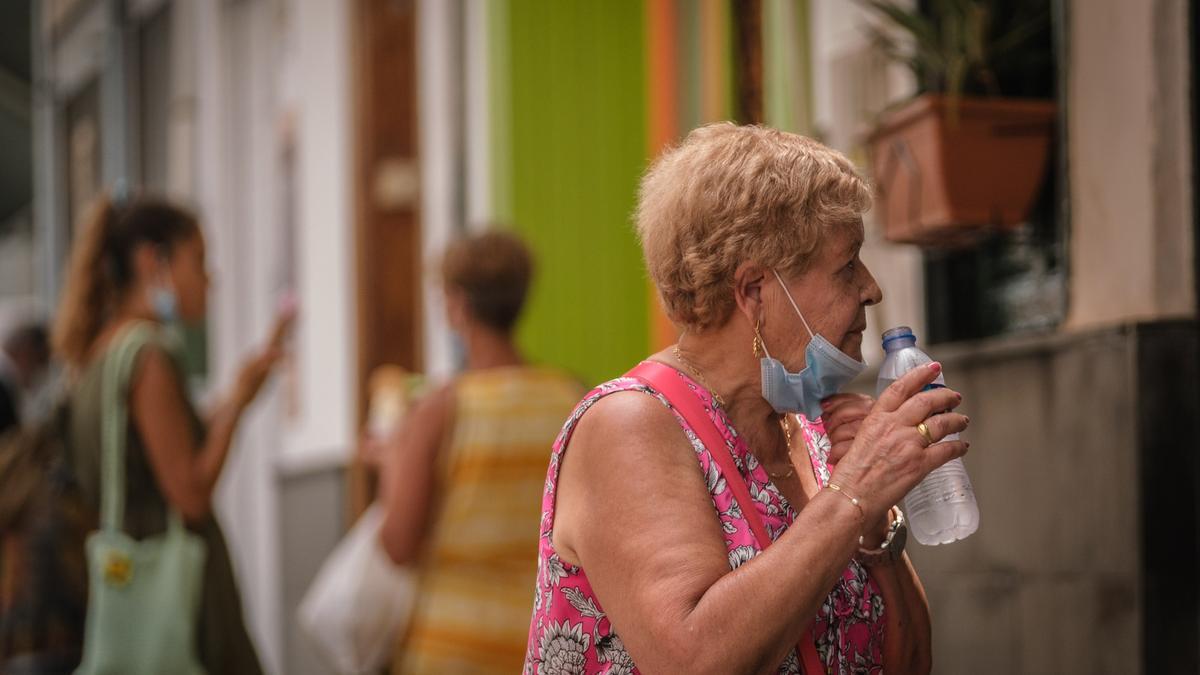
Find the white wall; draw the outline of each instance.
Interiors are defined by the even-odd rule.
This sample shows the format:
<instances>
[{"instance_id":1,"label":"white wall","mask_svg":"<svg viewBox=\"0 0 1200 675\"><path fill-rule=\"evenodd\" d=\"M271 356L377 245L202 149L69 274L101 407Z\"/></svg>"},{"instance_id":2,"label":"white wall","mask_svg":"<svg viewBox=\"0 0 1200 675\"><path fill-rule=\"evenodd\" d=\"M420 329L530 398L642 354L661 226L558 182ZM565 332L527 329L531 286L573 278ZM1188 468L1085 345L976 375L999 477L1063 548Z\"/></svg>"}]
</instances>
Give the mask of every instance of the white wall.
<instances>
[{"instance_id":1,"label":"white wall","mask_svg":"<svg viewBox=\"0 0 1200 675\"><path fill-rule=\"evenodd\" d=\"M209 308L209 397L224 395L244 361L261 343L271 324L272 294L265 261L273 254L266 240L275 204L270 175L275 142L271 133L274 106L269 85L273 68L270 47L273 41L270 7L262 1L236 4L176 2L176 53L183 52L192 66L192 76L175 80L178 87L194 86L194 91L175 92L184 104L171 106L171 110L195 109L172 124L170 166L175 174L167 184L185 186L188 174L194 171L196 201L204 221L214 282ZM278 520L274 462L279 450L278 398L270 387L244 418L217 489L217 508L238 577L246 621L267 672L281 671L281 622L278 577ZM181 31L195 33L180 40Z\"/></svg>"},{"instance_id":2,"label":"white wall","mask_svg":"<svg viewBox=\"0 0 1200 675\"><path fill-rule=\"evenodd\" d=\"M230 543L251 631L268 672L283 672L283 633L293 617L284 615L282 598L281 521L289 515L278 511L282 474L344 463L353 444L356 404L353 384L355 356L353 254L351 83L348 4L321 0L253 0L241 3L177 2L191 36L177 42L194 67L195 92L183 108L194 107L193 119L179 119L172 147L172 166L182 174L195 169L195 198L204 216L215 280L210 306L210 378L215 390L231 381L243 359L265 339L284 291L280 266L289 240L294 243L296 295L301 309L294 333L292 362L244 419L218 492L218 509ZM293 236L285 234L282 180L284 146L290 137L296 147Z\"/></svg>"},{"instance_id":3,"label":"white wall","mask_svg":"<svg viewBox=\"0 0 1200 675\"><path fill-rule=\"evenodd\" d=\"M352 194L352 83L350 31L350 3L321 0L289 0L294 22L292 52L286 59L296 82L294 110L298 124L298 270L301 313L297 338L300 378L300 415L286 451L290 459L343 460L355 437L356 395L354 384L356 299L354 269L354 218Z\"/></svg>"},{"instance_id":4,"label":"white wall","mask_svg":"<svg viewBox=\"0 0 1200 675\"><path fill-rule=\"evenodd\" d=\"M418 125L421 183L420 232L422 295L421 335L424 369L428 375L437 378L450 376L455 366L441 288L434 273L437 261L448 243L463 228L464 200L460 195L464 187L464 107L461 102L467 88L464 84L463 3L459 0L419 0L417 35Z\"/></svg>"},{"instance_id":5,"label":"white wall","mask_svg":"<svg viewBox=\"0 0 1200 675\"><path fill-rule=\"evenodd\" d=\"M1169 0L1130 2L1123 0L1071 0L1070 67L1067 71L1071 216L1069 265L1071 271L1068 328L1077 329L1140 320L1195 315L1193 263L1187 34L1186 3Z\"/></svg>"}]
</instances>

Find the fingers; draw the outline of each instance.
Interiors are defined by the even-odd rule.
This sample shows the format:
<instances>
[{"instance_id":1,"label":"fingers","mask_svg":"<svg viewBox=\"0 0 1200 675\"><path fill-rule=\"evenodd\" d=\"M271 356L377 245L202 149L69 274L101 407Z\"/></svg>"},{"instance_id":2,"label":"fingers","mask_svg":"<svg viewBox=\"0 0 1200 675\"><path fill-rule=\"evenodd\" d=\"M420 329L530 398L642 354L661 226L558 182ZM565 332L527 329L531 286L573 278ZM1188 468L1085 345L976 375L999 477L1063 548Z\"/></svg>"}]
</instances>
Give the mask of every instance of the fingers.
<instances>
[{"instance_id":1,"label":"fingers","mask_svg":"<svg viewBox=\"0 0 1200 675\"><path fill-rule=\"evenodd\" d=\"M951 460L964 456L968 452L969 444L965 441L957 440L955 441L943 441L930 446L927 449L926 459L929 463L927 473L941 466Z\"/></svg>"},{"instance_id":2,"label":"fingers","mask_svg":"<svg viewBox=\"0 0 1200 675\"><path fill-rule=\"evenodd\" d=\"M370 434L365 433L360 437L359 452L359 458L362 463L368 466L373 466L377 467L381 462L383 443Z\"/></svg>"},{"instance_id":3,"label":"fingers","mask_svg":"<svg viewBox=\"0 0 1200 675\"><path fill-rule=\"evenodd\" d=\"M875 405L877 409L887 412L895 411L927 385L932 383L941 372L941 363L934 362L921 367L914 368L903 375L882 392Z\"/></svg>"},{"instance_id":4,"label":"fingers","mask_svg":"<svg viewBox=\"0 0 1200 675\"><path fill-rule=\"evenodd\" d=\"M947 436L965 431L969 425L969 417L956 413L943 413L932 416L924 421L935 443L935 444Z\"/></svg>"},{"instance_id":5,"label":"fingers","mask_svg":"<svg viewBox=\"0 0 1200 675\"><path fill-rule=\"evenodd\" d=\"M269 347L277 349L282 347L290 333L295 321L297 314L297 309L295 303L289 303L281 307L276 317L268 343Z\"/></svg>"},{"instance_id":6,"label":"fingers","mask_svg":"<svg viewBox=\"0 0 1200 675\"><path fill-rule=\"evenodd\" d=\"M961 402L961 394L948 388L942 387L918 393L913 396L901 405L897 413L898 418L906 423L914 425L937 413L956 408Z\"/></svg>"},{"instance_id":7,"label":"fingers","mask_svg":"<svg viewBox=\"0 0 1200 675\"><path fill-rule=\"evenodd\" d=\"M849 440L831 444L829 456L827 460L830 465L835 465L840 462L853 447L853 440Z\"/></svg>"},{"instance_id":8,"label":"fingers","mask_svg":"<svg viewBox=\"0 0 1200 675\"><path fill-rule=\"evenodd\" d=\"M827 435L832 446L839 443L852 442L857 435L862 424L862 420L854 420L838 426L832 431L827 430Z\"/></svg>"},{"instance_id":9,"label":"fingers","mask_svg":"<svg viewBox=\"0 0 1200 675\"><path fill-rule=\"evenodd\" d=\"M854 393L839 393L825 399L821 402L822 412L822 418L828 424L831 415L834 415L838 410L848 406L854 408L865 405L868 410L874 403L874 399L866 395Z\"/></svg>"},{"instance_id":10,"label":"fingers","mask_svg":"<svg viewBox=\"0 0 1200 675\"><path fill-rule=\"evenodd\" d=\"M869 414L874 401L869 397L865 396L853 395L853 398L840 399L833 407L829 408L823 413L821 418L827 431L831 433L842 425L863 419Z\"/></svg>"},{"instance_id":11,"label":"fingers","mask_svg":"<svg viewBox=\"0 0 1200 675\"><path fill-rule=\"evenodd\" d=\"M277 347L273 347L266 350L261 357L264 370L268 371L272 369L282 360L286 353L282 348Z\"/></svg>"}]
</instances>

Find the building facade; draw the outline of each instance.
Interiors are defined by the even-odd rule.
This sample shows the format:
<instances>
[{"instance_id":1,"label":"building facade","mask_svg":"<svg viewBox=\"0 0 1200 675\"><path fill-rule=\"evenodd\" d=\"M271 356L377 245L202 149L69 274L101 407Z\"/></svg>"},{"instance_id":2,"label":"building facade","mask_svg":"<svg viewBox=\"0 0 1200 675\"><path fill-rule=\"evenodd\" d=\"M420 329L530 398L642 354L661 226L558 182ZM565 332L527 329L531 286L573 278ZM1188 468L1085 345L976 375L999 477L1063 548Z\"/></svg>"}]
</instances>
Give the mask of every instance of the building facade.
<instances>
[{"instance_id":1,"label":"building facade","mask_svg":"<svg viewBox=\"0 0 1200 675\"><path fill-rule=\"evenodd\" d=\"M8 242L1 249L7 288L53 306L74 221L91 197L115 186L143 187L192 203L202 215L216 278L207 330L196 337L198 391L227 382L240 357L262 338L282 297L294 294L302 307L293 357L270 398L249 418L220 489L219 511L227 524L254 636L272 672L322 672L294 627L294 606L347 520L353 484L347 482L371 368L389 362L443 377L456 365L429 262L456 232L510 226L529 240L539 259L539 276L519 338L529 353L594 383L616 375L674 337L646 280L630 219L639 175L656 153L700 123L745 117L746 44L759 54L762 121L781 128L816 135L867 167L863 138L881 109L914 93L913 79L881 57L865 30L873 21L859 5L839 0L540 2L532 0L47 0L31 3L32 62L28 101L33 185L24 256ZM1194 100L1195 3L1182 0L1054 0L1046 4L1053 43L1053 95L1059 110L1044 214L1049 239L1018 237L974 259L1016 265L1019 273L985 279L975 294L946 300L947 254L888 243L870 217L864 255L885 291L885 303L869 311L870 335L899 323L913 326L965 397L973 450L966 460L982 507L982 529L962 544L913 550L934 611L935 673L1192 673L1200 663L1197 591L1198 374ZM972 302L1000 304L1003 317L965 338L956 335ZM744 5L758 6L758 42L746 40ZM882 351L872 344L867 361L879 364Z\"/></svg>"}]
</instances>

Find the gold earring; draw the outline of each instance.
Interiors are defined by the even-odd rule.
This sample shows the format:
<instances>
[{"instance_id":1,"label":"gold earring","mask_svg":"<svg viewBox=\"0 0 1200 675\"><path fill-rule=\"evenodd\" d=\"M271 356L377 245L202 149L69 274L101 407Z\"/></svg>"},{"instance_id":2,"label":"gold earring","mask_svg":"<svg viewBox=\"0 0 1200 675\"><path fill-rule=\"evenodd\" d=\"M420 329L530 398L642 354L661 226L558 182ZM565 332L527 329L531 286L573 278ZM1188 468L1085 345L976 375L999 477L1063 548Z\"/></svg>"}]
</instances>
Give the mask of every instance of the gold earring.
<instances>
[{"instance_id":1,"label":"gold earring","mask_svg":"<svg viewBox=\"0 0 1200 675\"><path fill-rule=\"evenodd\" d=\"M761 321L757 321L755 327L755 335L752 344L753 354L755 358L761 358L764 350L763 343L760 333L760 327Z\"/></svg>"}]
</instances>

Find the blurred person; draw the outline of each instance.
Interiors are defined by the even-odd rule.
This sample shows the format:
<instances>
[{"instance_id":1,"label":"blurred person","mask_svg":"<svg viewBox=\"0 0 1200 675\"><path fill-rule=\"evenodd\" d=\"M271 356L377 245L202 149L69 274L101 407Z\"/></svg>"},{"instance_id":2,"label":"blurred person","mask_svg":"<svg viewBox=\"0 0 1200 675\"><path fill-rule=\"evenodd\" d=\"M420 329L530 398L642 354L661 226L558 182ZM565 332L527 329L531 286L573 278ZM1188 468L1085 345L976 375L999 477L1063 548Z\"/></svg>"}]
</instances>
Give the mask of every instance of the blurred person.
<instances>
[{"instance_id":1,"label":"blurred person","mask_svg":"<svg viewBox=\"0 0 1200 675\"><path fill-rule=\"evenodd\" d=\"M529 588L535 577L538 514L545 465L558 428L584 390L575 380L556 370L528 364L512 339L534 270L530 254L521 240L508 233L492 232L459 239L447 249L441 267L449 324L465 347L465 372L419 399L384 452L381 497L387 512L380 536L385 550L395 563L415 566L418 582L416 605L393 666L393 673L515 673L522 665L530 603Z\"/></svg>"},{"instance_id":2,"label":"blurred person","mask_svg":"<svg viewBox=\"0 0 1200 675\"><path fill-rule=\"evenodd\" d=\"M181 360L181 343L167 328L176 322L197 324L205 320L209 283L203 234L196 215L169 202L144 196L117 204L104 198L96 205L74 245L62 301L53 330L54 347L69 367L70 442L71 459L84 500L98 513L100 497L100 476L103 366L113 344L135 323L151 324L157 339L139 350L130 382L124 532L138 539L164 532L169 505L207 545L196 640L199 661L209 673L260 674L260 662L244 625L240 598L224 537L213 512L213 495L239 424L279 360L292 315L289 309L279 315L269 344L245 361L231 390L202 418L191 401Z\"/></svg>"},{"instance_id":3,"label":"blurred person","mask_svg":"<svg viewBox=\"0 0 1200 675\"><path fill-rule=\"evenodd\" d=\"M921 392L937 376L939 365L915 369L876 400L837 391L863 368L861 346L867 307L881 301L883 293L859 256L870 191L846 157L810 139L766 128L721 124L700 127L655 162L642 179L636 225L650 276L681 335L677 343L587 395L567 422L553 452L543 507L538 576L525 673L761 673L928 673L931 625L923 588L902 547L903 518L893 506L928 472L967 451L964 441L936 442L968 425L965 417L949 412L962 398L949 388Z\"/></svg>"},{"instance_id":4,"label":"blurred person","mask_svg":"<svg viewBox=\"0 0 1200 675\"><path fill-rule=\"evenodd\" d=\"M25 319L5 328L0 341L0 436L30 421L27 413L40 385L50 370L50 347L46 327L41 321Z\"/></svg>"}]
</instances>

